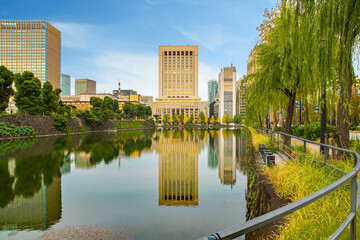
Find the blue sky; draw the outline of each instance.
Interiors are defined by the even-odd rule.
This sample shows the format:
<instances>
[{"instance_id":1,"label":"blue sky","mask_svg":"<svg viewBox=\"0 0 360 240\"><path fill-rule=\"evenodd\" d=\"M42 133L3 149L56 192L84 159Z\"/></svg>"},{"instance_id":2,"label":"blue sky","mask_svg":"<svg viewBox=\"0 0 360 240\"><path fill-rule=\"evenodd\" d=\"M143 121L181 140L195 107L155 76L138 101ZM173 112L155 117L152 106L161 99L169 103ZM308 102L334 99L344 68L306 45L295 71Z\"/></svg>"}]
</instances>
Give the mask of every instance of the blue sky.
<instances>
[{"instance_id":1,"label":"blue sky","mask_svg":"<svg viewBox=\"0 0 360 240\"><path fill-rule=\"evenodd\" d=\"M74 86L73 82L75 78L89 78L97 81L97 92L110 92L117 87L117 80L121 82L122 89L135 89L142 95L158 96L158 45L199 45L199 95L203 100L207 100L207 80L217 79L221 68L228 66L232 63L237 69L238 78L246 73L247 58L258 37L256 27L260 25L264 18L263 13L265 9L275 6L276 0L245 1L241 0L109 0L98 1L66 0L51 1L37 0L30 1L7 0L0 0L1 5L0 14L0 20L46 20L62 32L61 72L70 75L72 79L72 92Z\"/></svg>"}]
</instances>

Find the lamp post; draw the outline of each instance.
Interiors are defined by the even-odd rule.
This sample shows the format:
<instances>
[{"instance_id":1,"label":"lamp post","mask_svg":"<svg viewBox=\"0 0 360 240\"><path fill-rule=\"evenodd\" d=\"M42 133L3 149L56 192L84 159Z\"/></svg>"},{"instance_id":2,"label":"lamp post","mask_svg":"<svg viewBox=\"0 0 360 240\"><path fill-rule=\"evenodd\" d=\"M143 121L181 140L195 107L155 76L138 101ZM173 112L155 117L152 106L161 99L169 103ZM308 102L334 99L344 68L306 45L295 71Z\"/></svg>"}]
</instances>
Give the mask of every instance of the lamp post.
<instances>
[{"instance_id":1,"label":"lamp post","mask_svg":"<svg viewBox=\"0 0 360 240\"><path fill-rule=\"evenodd\" d=\"M322 83L323 89L323 91L321 99L321 114L320 131L320 143L326 144L325 143L326 125L326 79L323 79L323 85ZM320 146L320 153L324 154L325 147L324 146ZM325 40L322 40L321 43L321 50L323 53L324 43L325 45ZM322 70L324 69L322 68L321 68Z\"/></svg>"}]
</instances>

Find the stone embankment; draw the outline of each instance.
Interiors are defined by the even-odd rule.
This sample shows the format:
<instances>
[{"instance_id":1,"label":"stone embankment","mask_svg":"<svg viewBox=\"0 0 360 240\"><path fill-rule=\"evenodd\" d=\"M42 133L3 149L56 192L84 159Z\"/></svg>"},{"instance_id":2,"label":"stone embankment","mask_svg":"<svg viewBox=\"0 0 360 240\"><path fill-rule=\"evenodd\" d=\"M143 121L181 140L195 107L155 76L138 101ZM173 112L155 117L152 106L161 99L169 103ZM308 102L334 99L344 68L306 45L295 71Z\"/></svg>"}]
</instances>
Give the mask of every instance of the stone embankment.
<instances>
[{"instance_id":1,"label":"stone embankment","mask_svg":"<svg viewBox=\"0 0 360 240\"><path fill-rule=\"evenodd\" d=\"M109 120L103 123L99 124L88 124L83 121L79 118L74 118L69 120L67 127L62 130L56 129L53 124L54 122L54 117L50 116L23 116L9 115L0 117L0 122L4 122L8 125L12 124L16 126L32 126L36 133L36 137L50 136L72 134L79 134L87 132L92 132L111 131L122 130L116 124L120 120ZM155 126L153 122L149 121L136 121L145 128L154 128ZM0 140L2 139L25 138L31 137L32 136L10 137L4 137L0 136ZM136 129L141 129L140 127Z\"/></svg>"}]
</instances>

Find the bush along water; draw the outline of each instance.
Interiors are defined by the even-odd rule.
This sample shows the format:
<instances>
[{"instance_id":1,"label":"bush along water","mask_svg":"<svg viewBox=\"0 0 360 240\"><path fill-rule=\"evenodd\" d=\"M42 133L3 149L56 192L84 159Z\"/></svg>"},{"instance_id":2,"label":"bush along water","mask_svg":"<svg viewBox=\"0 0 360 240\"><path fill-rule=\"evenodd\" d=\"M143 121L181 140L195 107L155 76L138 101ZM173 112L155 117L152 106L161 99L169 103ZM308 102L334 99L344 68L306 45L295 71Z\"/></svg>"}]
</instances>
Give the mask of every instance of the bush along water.
<instances>
[{"instance_id":1,"label":"bush along water","mask_svg":"<svg viewBox=\"0 0 360 240\"><path fill-rule=\"evenodd\" d=\"M10 137L29 136L34 136L36 133L32 126L16 126L13 124L8 125L3 122L0 122L0 136L3 137Z\"/></svg>"},{"instance_id":2,"label":"bush along water","mask_svg":"<svg viewBox=\"0 0 360 240\"><path fill-rule=\"evenodd\" d=\"M292 126L291 129L291 135L292 135L314 141L315 140L320 137L320 126L321 126L319 122L313 122L305 127L300 125ZM326 130L328 134L332 133L336 134L338 130L336 126L328 125L327 124Z\"/></svg>"}]
</instances>

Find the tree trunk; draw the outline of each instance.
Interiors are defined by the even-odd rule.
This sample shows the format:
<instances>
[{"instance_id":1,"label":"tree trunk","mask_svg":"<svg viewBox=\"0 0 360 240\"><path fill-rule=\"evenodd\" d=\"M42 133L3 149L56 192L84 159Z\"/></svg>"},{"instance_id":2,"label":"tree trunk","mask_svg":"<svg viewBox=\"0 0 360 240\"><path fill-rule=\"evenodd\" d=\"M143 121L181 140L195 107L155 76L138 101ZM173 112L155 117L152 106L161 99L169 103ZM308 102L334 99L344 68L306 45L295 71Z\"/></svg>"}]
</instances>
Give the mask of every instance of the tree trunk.
<instances>
[{"instance_id":1,"label":"tree trunk","mask_svg":"<svg viewBox=\"0 0 360 240\"><path fill-rule=\"evenodd\" d=\"M346 79L344 80L340 80L340 93L338 106L337 119L337 124L339 140L339 147L347 149L349 149L350 145L349 133L350 131L349 105L351 99L352 77L352 66L346 66L346 76L345 74ZM351 60L349 64L352 64Z\"/></svg>"},{"instance_id":2,"label":"tree trunk","mask_svg":"<svg viewBox=\"0 0 360 240\"><path fill-rule=\"evenodd\" d=\"M260 126L262 129L262 120L260 115L259 114L259 120Z\"/></svg>"},{"instance_id":3,"label":"tree trunk","mask_svg":"<svg viewBox=\"0 0 360 240\"><path fill-rule=\"evenodd\" d=\"M286 116L286 120L284 126L284 132L290 134L291 130L292 121L293 117L294 108L295 104L295 98L296 94L294 92L289 99L289 102L287 108ZM285 142L284 144L289 147L290 139L289 137L285 137Z\"/></svg>"}]
</instances>

